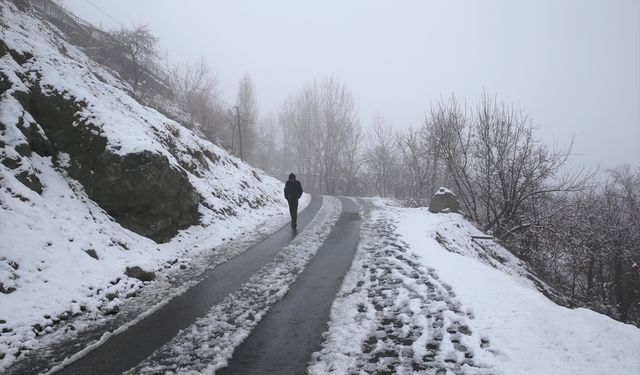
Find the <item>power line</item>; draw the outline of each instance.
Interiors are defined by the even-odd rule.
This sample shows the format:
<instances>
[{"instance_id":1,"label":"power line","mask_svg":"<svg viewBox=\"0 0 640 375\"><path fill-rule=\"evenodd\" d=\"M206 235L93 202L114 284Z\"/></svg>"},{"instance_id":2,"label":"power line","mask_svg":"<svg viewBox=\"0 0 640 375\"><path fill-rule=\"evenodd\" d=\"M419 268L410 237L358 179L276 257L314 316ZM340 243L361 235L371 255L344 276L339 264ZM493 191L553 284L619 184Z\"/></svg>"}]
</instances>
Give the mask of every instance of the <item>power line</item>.
<instances>
[{"instance_id":1,"label":"power line","mask_svg":"<svg viewBox=\"0 0 640 375\"><path fill-rule=\"evenodd\" d=\"M89 0L84 0L91 5L103 14L108 17L112 20L117 23L121 26L124 27L124 24L115 18L99 7L91 1Z\"/></svg>"}]
</instances>

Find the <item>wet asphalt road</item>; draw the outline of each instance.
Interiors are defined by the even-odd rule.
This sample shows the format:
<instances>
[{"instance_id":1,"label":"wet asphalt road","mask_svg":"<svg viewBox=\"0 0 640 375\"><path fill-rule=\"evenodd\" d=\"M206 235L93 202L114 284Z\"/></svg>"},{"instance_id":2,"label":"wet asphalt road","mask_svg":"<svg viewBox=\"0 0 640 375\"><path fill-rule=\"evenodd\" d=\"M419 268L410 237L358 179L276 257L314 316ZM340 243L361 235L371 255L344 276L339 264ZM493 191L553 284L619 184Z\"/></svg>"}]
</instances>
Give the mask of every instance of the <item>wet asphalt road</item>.
<instances>
[{"instance_id":1,"label":"wet asphalt road","mask_svg":"<svg viewBox=\"0 0 640 375\"><path fill-rule=\"evenodd\" d=\"M273 257L295 237L295 232L287 225L254 247L207 272L204 280L180 296L174 298L156 312L120 334L112 337L98 348L56 373L57 374L118 374L133 367L150 355L177 334L179 330L186 328L227 295L235 290L269 260ZM313 196L309 206L298 215L298 230L302 231L314 217L322 205L322 196Z\"/></svg>"},{"instance_id":2,"label":"wet asphalt road","mask_svg":"<svg viewBox=\"0 0 640 375\"><path fill-rule=\"evenodd\" d=\"M342 205L342 212L333 230L316 255L307 265L304 271L292 285L286 295L279 301L275 303L249 336L235 351L228 367L222 369L215 374L233 375L240 374L304 374L312 353L319 349L322 342L322 333L326 330L331 306L340 287L343 279L350 266L358 244L360 224L359 207L350 198L340 198Z\"/></svg>"}]
</instances>

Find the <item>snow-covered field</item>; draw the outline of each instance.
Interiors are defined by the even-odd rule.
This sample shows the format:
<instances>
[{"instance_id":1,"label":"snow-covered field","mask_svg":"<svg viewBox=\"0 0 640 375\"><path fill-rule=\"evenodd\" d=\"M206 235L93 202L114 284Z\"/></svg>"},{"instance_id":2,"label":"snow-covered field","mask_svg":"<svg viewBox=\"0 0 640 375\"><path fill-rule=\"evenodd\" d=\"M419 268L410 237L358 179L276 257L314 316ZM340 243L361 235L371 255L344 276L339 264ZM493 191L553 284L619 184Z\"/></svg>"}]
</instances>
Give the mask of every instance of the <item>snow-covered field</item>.
<instances>
[{"instance_id":1,"label":"snow-covered field","mask_svg":"<svg viewBox=\"0 0 640 375\"><path fill-rule=\"evenodd\" d=\"M640 374L640 329L586 309L567 309L556 304L543 295L527 277L527 270L514 256L491 240L471 238L484 235L458 214L432 214L426 209L398 208L379 200L364 219L358 253L332 308L330 324L321 350L314 354L308 370L311 374L380 372L404 374L599 374Z\"/></svg>"},{"instance_id":2,"label":"snow-covered field","mask_svg":"<svg viewBox=\"0 0 640 375\"><path fill-rule=\"evenodd\" d=\"M166 272L182 273L201 272L194 264L226 244L239 238L257 238L284 225L288 217L286 201L282 197L282 183L251 167L154 110L142 105L130 96L130 87L62 38L59 31L30 14L18 11L11 2L0 2L0 41L21 58L6 53L0 57L0 73L7 88L0 94L0 222L0 362L0 372L24 353L39 348L45 337L83 328L68 322L72 316L83 315L85 321L99 321L117 313L126 301L139 294L145 282L124 275L125 268L137 266L147 271L154 271L160 280ZM42 92L54 92L83 104L84 108L78 115L75 127L90 123L107 142L106 148L115 155L147 151L167 159L171 168L185 172L189 182L201 198L199 207L200 223L183 230L167 243L159 244L122 227L89 197L81 184L69 177L65 169L69 154L45 156L24 149L29 143L24 131L28 126L45 136L44 131L17 97L29 94L36 84ZM41 194L27 186L18 177L22 172L36 176L42 184ZM300 205L301 210L309 203L309 196L305 195ZM194 158L197 153L208 155L206 160Z\"/></svg>"}]
</instances>

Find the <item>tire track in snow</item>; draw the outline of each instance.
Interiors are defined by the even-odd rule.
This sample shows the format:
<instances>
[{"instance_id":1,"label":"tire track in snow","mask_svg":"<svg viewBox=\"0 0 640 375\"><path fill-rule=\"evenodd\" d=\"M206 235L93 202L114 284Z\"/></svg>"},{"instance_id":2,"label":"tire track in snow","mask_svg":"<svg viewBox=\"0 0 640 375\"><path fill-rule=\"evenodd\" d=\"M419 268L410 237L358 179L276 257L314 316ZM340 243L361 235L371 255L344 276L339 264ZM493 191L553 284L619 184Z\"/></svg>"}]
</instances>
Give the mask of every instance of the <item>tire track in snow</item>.
<instances>
[{"instance_id":1,"label":"tire track in snow","mask_svg":"<svg viewBox=\"0 0 640 375\"><path fill-rule=\"evenodd\" d=\"M191 374L213 373L227 364L234 350L250 333L273 304L285 295L290 286L303 271L308 261L313 257L333 228L341 210L341 205L338 199L333 197L324 197L323 206L318 214L305 230L300 234L272 260L264 266L236 291L230 294L220 303L214 306L205 316L198 319L194 324L178 333L174 338L138 365L126 372L126 374L143 374L170 373Z\"/></svg>"}]
</instances>

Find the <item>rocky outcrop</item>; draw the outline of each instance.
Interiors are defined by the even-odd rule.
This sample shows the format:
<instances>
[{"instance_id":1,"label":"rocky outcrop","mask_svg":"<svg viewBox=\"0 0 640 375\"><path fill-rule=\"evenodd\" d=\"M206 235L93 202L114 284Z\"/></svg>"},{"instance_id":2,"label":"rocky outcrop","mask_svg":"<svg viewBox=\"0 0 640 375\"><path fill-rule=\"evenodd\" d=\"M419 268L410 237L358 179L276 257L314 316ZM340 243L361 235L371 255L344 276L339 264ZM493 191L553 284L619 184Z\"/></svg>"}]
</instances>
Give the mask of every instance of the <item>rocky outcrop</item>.
<instances>
[{"instance_id":1,"label":"rocky outcrop","mask_svg":"<svg viewBox=\"0 0 640 375\"><path fill-rule=\"evenodd\" d=\"M58 166L67 170L69 176L80 182L86 190L88 196L124 227L158 242L167 241L181 229L199 223L198 205L200 198L190 183L187 175L181 168L171 164L165 156L148 151L123 155L116 154L107 148L107 140L96 126L80 120L78 113L87 105L68 95L49 89L45 93L37 82L30 82L30 93L21 92L15 97L33 117L35 123L23 119L17 127L25 137L26 143L15 148L22 157L27 157L33 152L43 156L50 156ZM34 173L21 172L15 176L21 182L35 192L42 193L42 183ZM5 158L2 163L13 169L20 165L20 160ZM60 160L61 152L69 156L69 160Z\"/></svg>"},{"instance_id":2,"label":"rocky outcrop","mask_svg":"<svg viewBox=\"0 0 640 375\"><path fill-rule=\"evenodd\" d=\"M151 281L155 280L156 276L154 272L149 271L145 271L141 268L139 266L135 266L133 267L126 267L125 274L126 276L137 279L144 282L147 281Z\"/></svg>"},{"instance_id":3,"label":"rocky outcrop","mask_svg":"<svg viewBox=\"0 0 640 375\"><path fill-rule=\"evenodd\" d=\"M190 183L187 174L178 167L171 165L165 156L148 151L123 155L116 154L107 148L107 139L101 135L99 129L91 124L80 120L78 114L86 104L71 97L51 90L45 94L36 83L32 88L27 105L31 114L44 132L46 139L35 129L36 125L20 127L29 141L30 149L45 156L53 156L56 163L67 170L69 176L79 181L85 189L89 197L124 227L158 242L167 241L181 229L199 223L198 207L199 197ZM69 160L58 160L59 153L69 154Z\"/></svg>"},{"instance_id":4,"label":"rocky outcrop","mask_svg":"<svg viewBox=\"0 0 640 375\"><path fill-rule=\"evenodd\" d=\"M78 100L66 92L60 92L57 88L41 84L42 74L38 69L27 73L16 71L16 76L28 89L11 90L13 86L8 76L0 71L0 93L12 90L10 94L30 116L22 115L15 126L24 135L24 140L18 144L12 145L18 155L3 157L1 161L6 167L14 171L16 179L39 195L43 192L43 185L34 169L22 165L22 158L28 158L33 153L46 157L51 157L56 166L66 170L69 176L82 184L88 196L124 227L158 242L167 241L181 229L199 223L198 209L200 198L191 184L186 172L179 166L170 163L166 156L149 151L120 155L107 148L108 141L99 127L81 118L80 113L88 106L85 102ZM28 53L14 51L0 39L0 56L9 56L19 67L38 58ZM0 123L0 131L5 131L8 125ZM61 153L68 155L68 160L60 160ZM10 147L1 143L0 147Z\"/></svg>"},{"instance_id":5,"label":"rocky outcrop","mask_svg":"<svg viewBox=\"0 0 640 375\"><path fill-rule=\"evenodd\" d=\"M429 205L429 211L433 213L460 212L460 206L458 201L454 193L444 187L440 187L436 192L432 198Z\"/></svg>"}]
</instances>

